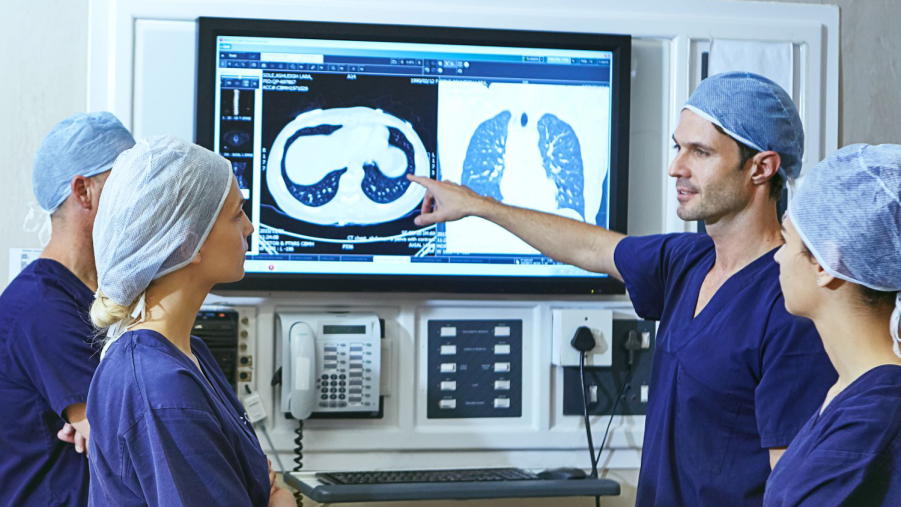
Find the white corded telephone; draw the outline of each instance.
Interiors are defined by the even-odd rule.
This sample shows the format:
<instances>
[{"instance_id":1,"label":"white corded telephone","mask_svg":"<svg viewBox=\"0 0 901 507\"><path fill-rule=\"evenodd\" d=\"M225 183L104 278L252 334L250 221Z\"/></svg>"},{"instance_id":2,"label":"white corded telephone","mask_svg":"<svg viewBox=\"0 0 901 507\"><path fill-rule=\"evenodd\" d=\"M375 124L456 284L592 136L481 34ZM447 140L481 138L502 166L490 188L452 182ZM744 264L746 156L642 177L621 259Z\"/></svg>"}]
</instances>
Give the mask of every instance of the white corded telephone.
<instances>
[{"instance_id":1,"label":"white corded telephone","mask_svg":"<svg viewBox=\"0 0 901 507\"><path fill-rule=\"evenodd\" d=\"M313 413L335 415L359 412L378 412L380 395L381 335L378 316L367 313L278 313L278 333L282 341L282 385L281 404L283 412L301 420L309 418Z\"/></svg>"}]
</instances>

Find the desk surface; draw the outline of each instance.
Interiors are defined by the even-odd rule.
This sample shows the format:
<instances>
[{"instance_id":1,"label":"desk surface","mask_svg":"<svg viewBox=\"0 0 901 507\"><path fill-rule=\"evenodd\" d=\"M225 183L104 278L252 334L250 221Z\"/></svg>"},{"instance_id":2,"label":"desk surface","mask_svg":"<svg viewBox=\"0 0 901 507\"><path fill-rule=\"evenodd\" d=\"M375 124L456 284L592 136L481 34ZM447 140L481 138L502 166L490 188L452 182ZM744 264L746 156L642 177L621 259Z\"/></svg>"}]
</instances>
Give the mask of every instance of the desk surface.
<instances>
[{"instance_id":1,"label":"desk surface","mask_svg":"<svg viewBox=\"0 0 901 507\"><path fill-rule=\"evenodd\" d=\"M322 483L315 476L315 472L285 472L284 479L287 484L298 489L308 498L321 503L339 503L451 499L462 500L509 498L569 497L576 496L615 496L620 494L620 484L610 479L543 480L493 482L421 483L362 485L335 485Z\"/></svg>"}]
</instances>

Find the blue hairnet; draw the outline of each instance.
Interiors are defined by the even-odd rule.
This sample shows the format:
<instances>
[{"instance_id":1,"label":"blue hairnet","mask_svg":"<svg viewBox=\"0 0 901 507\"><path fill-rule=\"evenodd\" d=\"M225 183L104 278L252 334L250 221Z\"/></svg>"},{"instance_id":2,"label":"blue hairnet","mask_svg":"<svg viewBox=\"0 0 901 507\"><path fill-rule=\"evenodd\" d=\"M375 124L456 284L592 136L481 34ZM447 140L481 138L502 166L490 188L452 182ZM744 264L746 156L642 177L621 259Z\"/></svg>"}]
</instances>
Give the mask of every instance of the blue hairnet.
<instances>
[{"instance_id":1,"label":"blue hairnet","mask_svg":"<svg viewBox=\"0 0 901 507\"><path fill-rule=\"evenodd\" d=\"M779 85L760 75L744 72L730 72L712 76L703 80L688 100L684 108L688 109L723 129L733 139L758 151L774 151L782 157L780 171L789 182L793 182L801 172L804 147L804 133L799 113L790 97Z\"/></svg>"},{"instance_id":2,"label":"blue hairnet","mask_svg":"<svg viewBox=\"0 0 901 507\"><path fill-rule=\"evenodd\" d=\"M836 277L880 291L901 291L901 146L856 144L842 148L815 166L806 177L803 184L789 204L789 216L803 241L825 271ZM898 349L898 326L901 319L901 297L893 315L892 331L896 353L901 355Z\"/></svg>"},{"instance_id":3,"label":"blue hairnet","mask_svg":"<svg viewBox=\"0 0 901 507\"><path fill-rule=\"evenodd\" d=\"M118 158L103 191L93 229L93 237L99 289L114 303L128 307L140 297L153 280L183 267L192 261L210 232L228 194L233 179L231 165L226 159L194 144L168 136L154 136L140 141Z\"/></svg>"},{"instance_id":4,"label":"blue hairnet","mask_svg":"<svg viewBox=\"0 0 901 507\"><path fill-rule=\"evenodd\" d=\"M135 141L131 134L113 114L107 112L76 113L61 122L45 137L36 153L32 178L34 193L40 206L48 212L52 213L62 204L71 192L71 180L76 176L91 177L110 170L119 154L133 146Z\"/></svg>"}]
</instances>

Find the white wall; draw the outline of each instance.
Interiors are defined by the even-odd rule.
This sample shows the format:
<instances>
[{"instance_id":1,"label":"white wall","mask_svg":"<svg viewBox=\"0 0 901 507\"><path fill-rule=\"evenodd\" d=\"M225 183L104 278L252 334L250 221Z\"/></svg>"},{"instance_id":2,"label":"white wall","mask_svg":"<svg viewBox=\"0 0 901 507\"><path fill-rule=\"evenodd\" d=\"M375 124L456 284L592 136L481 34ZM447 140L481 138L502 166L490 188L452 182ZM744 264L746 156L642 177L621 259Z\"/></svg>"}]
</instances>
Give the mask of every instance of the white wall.
<instances>
[{"instance_id":1,"label":"white wall","mask_svg":"<svg viewBox=\"0 0 901 507\"><path fill-rule=\"evenodd\" d=\"M0 152L5 154L0 165L3 200L0 224L0 287L5 287L7 279L8 252L10 247L40 247L37 234L25 232L22 227L31 202L36 202L32 190L31 177L34 153L44 137L55 124L70 114L85 110L87 102L87 88L88 0L4 1L0 18L0 97L4 97L0 127Z\"/></svg>"}]
</instances>

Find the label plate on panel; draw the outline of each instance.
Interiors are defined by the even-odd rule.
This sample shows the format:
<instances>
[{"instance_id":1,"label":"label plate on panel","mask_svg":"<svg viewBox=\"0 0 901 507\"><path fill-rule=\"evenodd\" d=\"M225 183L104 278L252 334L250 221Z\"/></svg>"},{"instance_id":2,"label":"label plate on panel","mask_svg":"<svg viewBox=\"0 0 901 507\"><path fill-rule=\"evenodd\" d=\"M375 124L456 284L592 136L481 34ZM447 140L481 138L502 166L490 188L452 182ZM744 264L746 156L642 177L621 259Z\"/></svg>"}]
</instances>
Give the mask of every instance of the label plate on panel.
<instances>
[{"instance_id":1,"label":"label plate on panel","mask_svg":"<svg viewBox=\"0 0 901 507\"><path fill-rule=\"evenodd\" d=\"M429 320L428 325L428 398L427 417L431 419L446 418L469 418L522 417L522 320ZM450 347L454 347L454 369L448 368ZM454 390L447 389L451 382L456 386ZM453 334L446 332L448 328L456 330Z\"/></svg>"}]
</instances>

